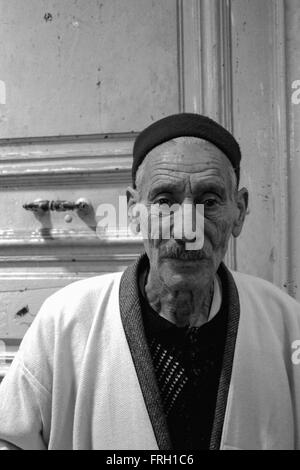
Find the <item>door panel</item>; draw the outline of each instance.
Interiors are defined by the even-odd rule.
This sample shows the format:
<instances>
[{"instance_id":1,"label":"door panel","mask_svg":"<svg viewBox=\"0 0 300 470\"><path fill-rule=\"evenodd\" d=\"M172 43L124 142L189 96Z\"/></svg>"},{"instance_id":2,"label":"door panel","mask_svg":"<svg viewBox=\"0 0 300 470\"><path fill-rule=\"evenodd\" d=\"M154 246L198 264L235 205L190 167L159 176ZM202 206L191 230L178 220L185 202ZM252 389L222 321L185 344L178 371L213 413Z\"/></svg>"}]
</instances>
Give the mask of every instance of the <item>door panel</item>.
<instances>
[{"instance_id":1,"label":"door panel","mask_svg":"<svg viewBox=\"0 0 300 470\"><path fill-rule=\"evenodd\" d=\"M37 0L1 0L0 5L1 28L0 32L1 56L1 79L6 85L6 105L2 111L0 137L8 138L138 131L150 121L178 110L177 35L177 2L173 0L156 1L142 0L66 0L62 1L52 0L43 1Z\"/></svg>"}]
</instances>

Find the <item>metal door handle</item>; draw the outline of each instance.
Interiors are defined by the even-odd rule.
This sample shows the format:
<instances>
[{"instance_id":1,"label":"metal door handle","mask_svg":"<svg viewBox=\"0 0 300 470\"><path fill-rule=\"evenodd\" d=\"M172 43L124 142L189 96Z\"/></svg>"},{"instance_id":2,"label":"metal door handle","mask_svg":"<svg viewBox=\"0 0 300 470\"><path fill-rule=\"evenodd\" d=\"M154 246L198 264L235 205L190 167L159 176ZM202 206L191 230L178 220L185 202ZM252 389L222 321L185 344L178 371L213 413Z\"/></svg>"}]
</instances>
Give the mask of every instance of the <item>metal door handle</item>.
<instances>
[{"instance_id":1,"label":"metal door handle","mask_svg":"<svg viewBox=\"0 0 300 470\"><path fill-rule=\"evenodd\" d=\"M27 203L23 204L23 208L30 211L34 212L41 213L49 211L63 212L76 210L79 211L88 211L91 207L89 202L85 198L81 198L74 202L62 200L51 201L47 200L42 200L38 199L32 202Z\"/></svg>"},{"instance_id":2,"label":"metal door handle","mask_svg":"<svg viewBox=\"0 0 300 470\"><path fill-rule=\"evenodd\" d=\"M34 212L45 212L49 210L49 202L51 201L45 200L35 200L35 201L23 204L23 208L26 210Z\"/></svg>"}]
</instances>

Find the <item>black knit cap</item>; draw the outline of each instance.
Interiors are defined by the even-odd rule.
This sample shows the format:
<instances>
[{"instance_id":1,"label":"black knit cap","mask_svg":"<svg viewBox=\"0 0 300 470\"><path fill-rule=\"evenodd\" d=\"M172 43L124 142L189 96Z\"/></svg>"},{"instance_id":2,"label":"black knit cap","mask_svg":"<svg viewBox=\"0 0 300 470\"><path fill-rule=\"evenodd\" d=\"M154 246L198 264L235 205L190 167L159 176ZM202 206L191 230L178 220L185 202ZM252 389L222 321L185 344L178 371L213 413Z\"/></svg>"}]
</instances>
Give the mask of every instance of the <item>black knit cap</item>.
<instances>
[{"instance_id":1,"label":"black knit cap","mask_svg":"<svg viewBox=\"0 0 300 470\"><path fill-rule=\"evenodd\" d=\"M161 144L177 137L197 137L208 141L212 143L224 153L230 161L237 177L237 182L239 182L241 153L239 145L231 133L215 121L203 115L190 113L179 113L164 118L155 122L143 130L138 136L135 141L133 151L133 156L132 175L133 185L135 188L135 183L136 173L139 166L150 151Z\"/></svg>"}]
</instances>

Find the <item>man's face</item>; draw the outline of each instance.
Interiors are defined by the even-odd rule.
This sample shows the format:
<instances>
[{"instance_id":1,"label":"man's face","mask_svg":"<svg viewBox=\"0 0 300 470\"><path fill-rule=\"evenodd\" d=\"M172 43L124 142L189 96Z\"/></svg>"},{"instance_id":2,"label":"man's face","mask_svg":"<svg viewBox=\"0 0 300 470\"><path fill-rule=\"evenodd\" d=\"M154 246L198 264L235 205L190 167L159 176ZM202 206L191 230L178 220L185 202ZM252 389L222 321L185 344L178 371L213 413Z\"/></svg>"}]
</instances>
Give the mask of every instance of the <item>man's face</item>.
<instances>
[{"instance_id":1,"label":"man's face","mask_svg":"<svg viewBox=\"0 0 300 470\"><path fill-rule=\"evenodd\" d=\"M247 207L247 195L245 190L238 192L234 186L231 164L222 151L209 142L199 139L177 139L158 146L149 153L145 159L137 183L137 192L132 198L147 206L150 214L150 206L156 204L165 204L169 205L178 204L182 206L189 204L194 215L196 204L204 205L204 243L201 250L187 251L185 238L175 239L171 232L171 239L151 238L151 228L150 223L148 234L144 234L144 240L145 250L149 258L151 269L156 271L162 282L172 289L199 284L213 277L226 252L230 235L239 236Z\"/></svg>"}]
</instances>

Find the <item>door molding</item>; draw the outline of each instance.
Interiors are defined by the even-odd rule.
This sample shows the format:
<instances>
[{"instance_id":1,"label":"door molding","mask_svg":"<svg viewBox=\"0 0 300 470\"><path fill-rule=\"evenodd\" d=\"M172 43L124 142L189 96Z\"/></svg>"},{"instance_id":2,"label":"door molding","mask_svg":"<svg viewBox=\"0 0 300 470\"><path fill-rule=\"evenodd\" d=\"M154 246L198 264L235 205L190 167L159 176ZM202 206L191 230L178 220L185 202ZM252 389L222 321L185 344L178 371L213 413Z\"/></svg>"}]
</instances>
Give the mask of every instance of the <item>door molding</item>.
<instances>
[{"instance_id":1,"label":"door molding","mask_svg":"<svg viewBox=\"0 0 300 470\"><path fill-rule=\"evenodd\" d=\"M204 114L216 120L231 132L234 132L233 123L232 84L232 59L231 36L231 0L178 0L179 42L179 67L181 67L180 80L180 91L182 95L180 105L183 111ZM231 237L225 259L226 264L233 270L236 266L236 247L235 240Z\"/></svg>"}]
</instances>

